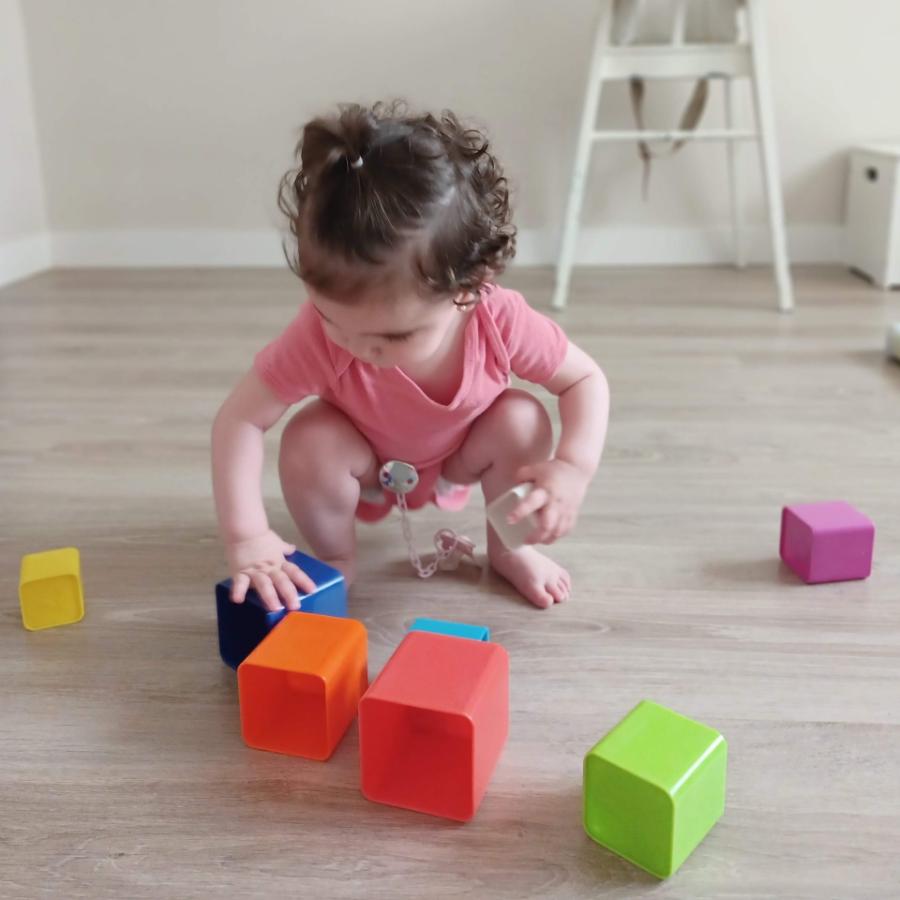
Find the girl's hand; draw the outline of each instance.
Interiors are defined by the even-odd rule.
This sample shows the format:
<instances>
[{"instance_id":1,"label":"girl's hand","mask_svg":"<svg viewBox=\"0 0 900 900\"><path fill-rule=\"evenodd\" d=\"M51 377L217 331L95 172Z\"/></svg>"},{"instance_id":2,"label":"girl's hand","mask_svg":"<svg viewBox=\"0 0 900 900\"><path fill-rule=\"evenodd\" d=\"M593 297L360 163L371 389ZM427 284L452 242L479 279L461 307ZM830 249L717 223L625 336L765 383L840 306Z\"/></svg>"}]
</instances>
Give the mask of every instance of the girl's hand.
<instances>
[{"instance_id":1,"label":"girl's hand","mask_svg":"<svg viewBox=\"0 0 900 900\"><path fill-rule=\"evenodd\" d=\"M525 541L530 544L541 543L549 544L571 531L576 522L578 511L583 501L590 478L576 466L560 459L553 459L519 469L516 476L517 483L526 482L534 483L531 492L509 515L508 520L512 525L533 513L537 514L539 525Z\"/></svg>"},{"instance_id":2,"label":"girl's hand","mask_svg":"<svg viewBox=\"0 0 900 900\"><path fill-rule=\"evenodd\" d=\"M274 531L270 530L255 537L225 544L229 568L233 581L231 600L236 603L244 602L248 588L253 587L259 595L267 611L276 611L284 607L290 610L299 610L298 589L305 593L312 593L317 589L313 580L295 564L287 561L284 556L294 552L296 547L283 541Z\"/></svg>"}]
</instances>

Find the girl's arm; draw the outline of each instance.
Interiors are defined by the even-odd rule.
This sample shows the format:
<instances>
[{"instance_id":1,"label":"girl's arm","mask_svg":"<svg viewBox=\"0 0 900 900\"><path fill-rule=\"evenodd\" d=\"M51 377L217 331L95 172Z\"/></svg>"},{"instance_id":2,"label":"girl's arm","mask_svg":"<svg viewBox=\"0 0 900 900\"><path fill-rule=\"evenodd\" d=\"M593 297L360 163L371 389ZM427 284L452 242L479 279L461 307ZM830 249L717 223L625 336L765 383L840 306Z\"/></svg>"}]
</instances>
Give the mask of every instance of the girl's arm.
<instances>
[{"instance_id":1,"label":"girl's arm","mask_svg":"<svg viewBox=\"0 0 900 900\"><path fill-rule=\"evenodd\" d=\"M609 392L607 380L596 362L582 350L570 342L563 363L545 387L558 397L561 425L561 434L554 458L571 463L589 478L593 477L600 461L605 441L609 409Z\"/></svg>"},{"instance_id":2,"label":"girl's arm","mask_svg":"<svg viewBox=\"0 0 900 900\"><path fill-rule=\"evenodd\" d=\"M212 462L213 488L220 533L225 544L230 572L234 580L232 600L242 602L250 585L256 589L268 609L277 610L283 605L291 609L299 608L296 587L308 593L316 589L312 580L295 565L284 560L284 554L293 552L295 548L281 540L269 527L262 497L261 480L264 455L264 433L281 418L288 406L276 397L252 369L237 384L218 412L212 428Z\"/></svg>"},{"instance_id":3,"label":"girl's arm","mask_svg":"<svg viewBox=\"0 0 900 900\"><path fill-rule=\"evenodd\" d=\"M563 362L555 374L544 386L558 397L561 425L561 436L552 460L521 468L517 474L520 481L533 482L534 488L509 516L510 523L515 523L532 513L537 513L539 526L529 537L529 543L551 543L572 529L588 485L599 464L606 436L609 408L609 388L604 374L590 356L570 342Z\"/></svg>"}]
</instances>

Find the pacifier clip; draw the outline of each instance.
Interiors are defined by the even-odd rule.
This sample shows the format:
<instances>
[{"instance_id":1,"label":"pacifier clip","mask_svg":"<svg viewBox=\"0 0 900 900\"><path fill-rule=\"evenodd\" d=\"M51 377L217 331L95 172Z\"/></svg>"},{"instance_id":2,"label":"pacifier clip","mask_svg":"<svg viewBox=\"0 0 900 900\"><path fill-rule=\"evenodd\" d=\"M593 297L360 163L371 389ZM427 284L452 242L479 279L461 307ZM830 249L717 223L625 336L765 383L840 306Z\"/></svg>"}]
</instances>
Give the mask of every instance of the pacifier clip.
<instances>
[{"instance_id":1,"label":"pacifier clip","mask_svg":"<svg viewBox=\"0 0 900 900\"><path fill-rule=\"evenodd\" d=\"M423 563L414 546L406 497L419 484L419 476L414 466L400 460L390 460L381 467L379 474L379 481L382 487L396 494L397 498L396 503L401 515L401 530L407 545L410 562L420 578L426 579L431 577L439 570L456 570L464 556L474 559L474 542L450 529L441 529L434 535L435 558L427 564Z\"/></svg>"}]
</instances>

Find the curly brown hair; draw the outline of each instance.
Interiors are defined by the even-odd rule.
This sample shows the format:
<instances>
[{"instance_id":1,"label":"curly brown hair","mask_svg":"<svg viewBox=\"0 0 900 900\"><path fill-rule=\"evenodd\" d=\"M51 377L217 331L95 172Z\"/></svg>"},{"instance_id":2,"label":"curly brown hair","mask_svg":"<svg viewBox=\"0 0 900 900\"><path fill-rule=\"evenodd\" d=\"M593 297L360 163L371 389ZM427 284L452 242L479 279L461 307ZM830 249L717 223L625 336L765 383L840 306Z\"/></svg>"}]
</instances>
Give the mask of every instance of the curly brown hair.
<instances>
[{"instance_id":1,"label":"curly brown hair","mask_svg":"<svg viewBox=\"0 0 900 900\"><path fill-rule=\"evenodd\" d=\"M341 103L338 116L317 117L305 125L295 151L298 165L282 178L278 196L279 209L288 217L294 241L284 248L289 267L305 282L334 299L349 300L379 282L410 278L420 295L443 298L475 295L502 271L515 252L516 229L511 223L507 182L483 132L462 124L454 113L410 115L403 100L365 106Z\"/></svg>"}]
</instances>

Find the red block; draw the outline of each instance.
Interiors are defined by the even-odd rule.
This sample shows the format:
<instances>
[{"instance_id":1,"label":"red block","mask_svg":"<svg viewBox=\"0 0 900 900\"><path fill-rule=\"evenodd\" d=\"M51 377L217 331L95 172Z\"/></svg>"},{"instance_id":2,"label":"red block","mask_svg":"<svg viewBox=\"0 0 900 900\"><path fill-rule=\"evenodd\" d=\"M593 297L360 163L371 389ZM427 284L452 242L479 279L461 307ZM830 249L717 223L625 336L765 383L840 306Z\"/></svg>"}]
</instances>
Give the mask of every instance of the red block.
<instances>
[{"instance_id":1,"label":"red block","mask_svg":"<svg viewBox=\"0 0 900 900\"><path fill-rule=\"evenodd\" d=\"M471 820L477 810L508 736L508 696L509 662L505 649L497 644L425 632L412 632L407 635L359 703L359 731L362 793L369 800L461 821Z\"/></svg>"}]
</instances>

